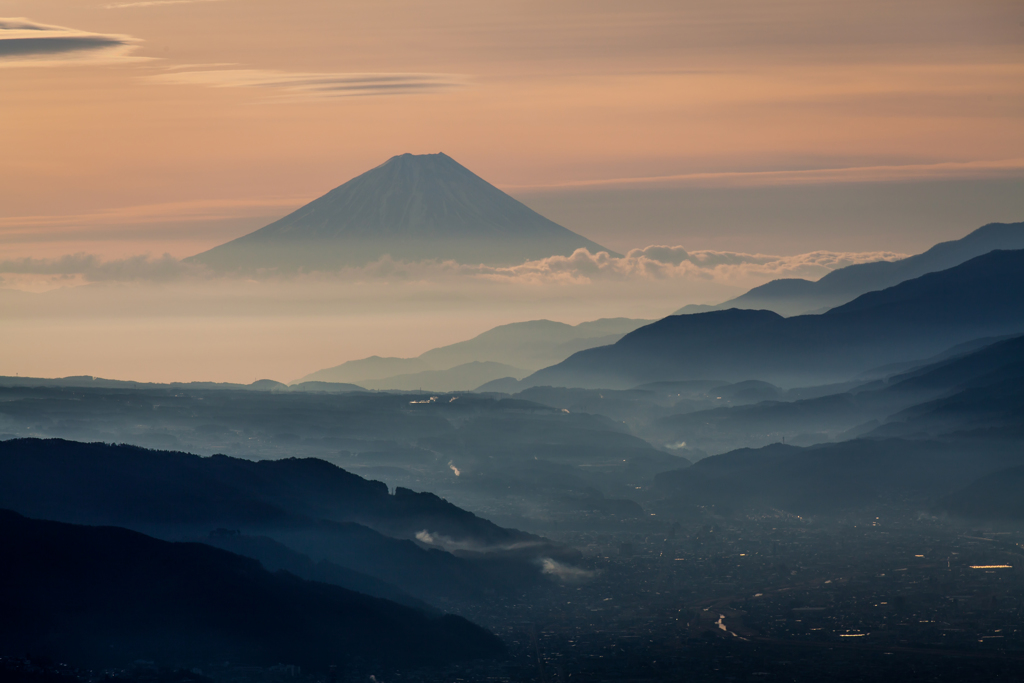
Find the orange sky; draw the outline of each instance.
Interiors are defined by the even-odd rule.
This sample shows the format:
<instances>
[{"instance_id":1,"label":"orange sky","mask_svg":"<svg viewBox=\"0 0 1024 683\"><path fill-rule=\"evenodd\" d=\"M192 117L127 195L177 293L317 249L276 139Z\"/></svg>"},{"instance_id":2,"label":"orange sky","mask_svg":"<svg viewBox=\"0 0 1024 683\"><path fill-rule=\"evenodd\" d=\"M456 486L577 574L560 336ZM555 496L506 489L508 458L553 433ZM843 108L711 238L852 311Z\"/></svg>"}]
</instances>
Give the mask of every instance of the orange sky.
<instances>
[{"instance_id":1,"label":"orange sky","mask_svg":"<svg viewBox=\"0 0 1024 683\"><path fill-rule=\"evenodd\" d=\"M45 376L88 374L138 380L291 378L370 354L414 355L507 322L545 317L574 322L605 316L660 317L687 303L718 302L775 277L816 277L847 262L918 252L989 222L1024 220L1024 4L1018 0L432 0L0 0L0 373ZM256 229L396 154L442 151L557 222L619 252L666 244L711 255L652 267L640 254L600 268L590 263L545 263L496 275L425 268L390 279L366 271L347 280L271 283L176 280L177 261L132 258L143 254L185 257Z\"/></svg>"},{"instance_id":2,"label":"orange sky","mask_svg":"<svg viewBox=\"0 0 1024 683\"><path fill-rule=\"evenodd\" d=\"M80 251L113 256L147 252L184 256L248 231L399 153L444 151L482 176L525 199L597 181L597 188L738 186L1021 178L1024 174L1024 4L1013 0L795 1L566 1L560 2L175 0L0 0L0 15L28 20L0 25L0 136L0 248L9 256L53 256ZM664 227L647 236L643 217L628 226L591 227L618 249L707 239L681 217L679 235ZM586 214L565 208L561 219L589 237ZM12 48L27 34L52 41L45 51ZM55 52L64 40L94 40L89 49ZM871 245L878 249L906 249L919 243ZM805 249L853 246L809 243Z\"/></svg>"}]
</instances>

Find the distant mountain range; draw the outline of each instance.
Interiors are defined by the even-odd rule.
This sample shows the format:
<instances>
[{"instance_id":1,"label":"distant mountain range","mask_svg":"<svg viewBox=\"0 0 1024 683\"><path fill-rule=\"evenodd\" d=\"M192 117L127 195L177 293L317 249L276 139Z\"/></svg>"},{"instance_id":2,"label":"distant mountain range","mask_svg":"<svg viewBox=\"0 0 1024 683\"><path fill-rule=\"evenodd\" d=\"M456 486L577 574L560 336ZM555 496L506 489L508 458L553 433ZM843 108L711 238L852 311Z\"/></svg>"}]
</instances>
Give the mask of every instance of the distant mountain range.
<instances>
[{"instance_id":1,"label":"distant mountain range","mask_svg":"<svg viewBox=\"0 0 1024 683\"><path fill-rule=\"evenodd\" d=\"M286 572L271 573L254 560L199 543L170 543L122 528L83 526L31 519L0 509L0 546L5 550L0 569L0 603L4 606L0 625L0 651L50 659L81 667L127 666L138 660L183 667L229 662L245 666L297 665L316 672L326 672L331 665L351 669L357 661L364 666L422 665L502 655L505 648L496 637L460 617L431 614L327 584L299 579Z\"/></svg>"},{"instance_id":2,"label":"distant mountain range","mask_svg":"<svg viewBox=\"0 0 1024 683\"><path fill-rule=\"evenodd\" d=\"M923 253L896 261L879 261L853 265L830 272L817 281L801 279L781 279L772 281L753 289L741 296L717 305L689 305L677 311L675 315L705 312L735 308L773 311L785 316L817 312L846 303L865 293L886 288L931 272L944 270L994 250L1024 250L1024 223L992 223L979 228L961 239L938 244Z\"/></svg>"},{"instance_id":3,"label":"distant mountain range","mask_svg":"<svg viewBox=\"0 0 1024 683\"><path fill-rule=\"evenodd\" d=\"M773 312L735 309L669 317L632 332L613 345L580 351L561 363L534 373L523 382L528 386L560 386L590 388L628 388L653 381L707 379L734 381L756 379L784 386L798 386L843 381L875 367L934 355L953 345L982 337L1024 332L1024 250L991 252L944 271L932 273L865 295L822 314L785 318Z\"/></svg>"},{"instance_id":4,"label":"distant mountain range","mask_svg":"<svg viewBox=\"0 0 1024 683\"><path fill-rule=\"evenodd\" d=\"M914 370L817 397L782 401L788 392L758 403L684 412L655 419L640 434L654 443L683 443L710 453L720 453L742 447L760 447L782 440L789 444L804 445L863 436L880 437L936 437L974 429L1003 429L1013 424L1014 412L1021 416L1018 421L1024 429L1024 394L1012 392L1014 382L1024 387L1024 336L1019 336L919 367Z\"/></svg>"},{"instance_id":5,"label":"distant mountain range","mask_svg":"<svg viewBox=\"0 0 1024 683\"><path fill-rule=\"evenodd\" d=\"M223 271L251 271L270 268L286 271L332 270L374 262L385 255L402 261L449 260L470 264L512 265L556 255L570 255L580 247L594 253L611 251L545 218L476 175L443 153L422 155L402 154L355 178L266 227L185 260Z\"/></svg>"},{"instance_id":6,"label":"distant mountain range","mask_svg":"<svg viewBox=\"0 0 1024 683\"><path fill-rule=\"evenodd\" d=\"M378 356L352 361L312 373L296 381L292 386L312 382L350 383L370 389L401 390L466 391L502 377L522 378L536 370L559 362L579 350L613 343L630 332L652 321L614 317L572 325L546 320L527 321L498 326L469 340L430 350L415 358L383 358Z\"/></svg>"}]
</instances>

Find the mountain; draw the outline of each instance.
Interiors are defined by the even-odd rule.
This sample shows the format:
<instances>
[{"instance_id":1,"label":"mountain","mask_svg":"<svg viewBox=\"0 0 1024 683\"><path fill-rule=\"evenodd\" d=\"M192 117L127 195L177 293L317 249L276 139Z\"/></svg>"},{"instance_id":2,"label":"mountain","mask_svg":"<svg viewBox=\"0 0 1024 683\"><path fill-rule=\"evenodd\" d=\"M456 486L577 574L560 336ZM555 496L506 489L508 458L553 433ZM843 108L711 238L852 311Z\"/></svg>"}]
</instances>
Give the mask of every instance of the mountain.
<instances>
[{"instance_id":1,"label":"mountain","mask_svg":"<svg viewBox=\"0 0 1024 683\"><path fill-rule=\"evenodd\" d=\"M556 365L536 372L525 380L531 386L549 385L588 388L628 388L652 381L707 379L734 381L756 379L783 386L814 385L842 381L877 366L931 356L955 344L982 337L1024 332L1024 250L991 252L950 269L925 275L878 292L871 292L823 314L785 318L773 312L733 309L697 314L671 316L626 335L615 344L582 351Z\"/></svg>"},{"instance_id":2,"label":"mountain","mask_svg":"<svg viewBox=\"0 0 1024 683\"><path fill-rule=\"evenodd\" d=\"M322 583L303 580L285 572L269 573L257 561L202 544L165 542L123 528L83 526L31 519L0 509L0 542L6 557L0 565L0 600L5 614L0 623L0 651L49 658L76 666L122 666L143 658L163 665L196 666L228 661L238 665L270 666L286 662L324 673L332 664L351 669L359 659L379 665L420 665L502 655L504 647L496 637L460 617L428 615L424 612Z\"/></svg>"},{"instance_id":3,"label":"mountain","mask_svg":"<svg viewBox=\"0 0 1024 683\"><path fill-rule=\"evenodd\" d=\"M309 374L296 382L348 382L375 389L403 390L420 388L438 391L470 389L505 376L524 376L530 372L561 361L577 351L615 342L624 335L652 321L622 318L596 320L573 325L546 320L525 321L498 326L469 340L430 350L415 358L382 358L377 356L351 361ZM487 363L509 366L503 374L493 364L488 370L478 367L474 376L480 378L473 384L464 384L470 373L462 373L456 385L452 375L422 375L419 379L411 380L410 375L449 370L470 363Z\"/></svg>"},{"instance_id":4,"label":"mountain","mask_svg":"<svg viewBox=\"0 0 1024 683\"><path fill-rule=\"evenodd\" d=\"M997 223L988 224L957 240L940 243L923 253L896 261L880 261L853 265L830 272L817 281L794 278L775 280L755 288L741 296L717 305L689 305L674 314L687 314L734 308L773 311L785 316L800 315L844 304L865 293L886 288L928 273L949 269L966 261L994 250L1024 250L1024 222L1007 224Z\"/></svg>"},{"instance_id":5,"label":"mountain","mask_svg":"<svg viewBox=\"0 0 1024 683\"><path fill-rule=\"evenodd\" d=\"M76 512L68 496L46 492L64 482L108 492L98 497L107 515L119 491L147 491L143 499L178 514L218 503L217 513L192 523L171 525L165 530L131 526L145 517L137 512L93 522L126 526L165 538L196 540L219 527L271 538L317 561L326 560L390 583L422 599L481 586L489 574L465 558L427 553L427 548L484 548L491 557L509 547L529 548L534 557L558 559L564 550L511 528L548 531L546 507L578 499L591 505L596 490L609 499L630 498L651 472L681 467L686 462L629 434L628 426L614 419L566 411L532 402L466 393L396 393L268 392L155 388L121 389L0 386L0 507L8 485L19 496L18 480L30 490L25 505L50 499L56 512ZM318 496L296 484L294 496L283 499L257 483L268 478L283 486L303 470L319 473L304 480L332 488L340 500L364 501L352 511L308 507ZM321 543L315 547L277 524L274 517L246 521L239 511L248 508L284 511L284 522L299 517ZM4 450L17 446L16 438L45 436L91 443L24 441L25 461L41 463L31 474L3 466ZM499 523L506 533L451 517L459 508ZM512 584L539 576L536 565L507 563L522 574ZM193 501L175 506L175 492L192 482L202 487L180 500ZM410 511L398 515L410 491L432 491L455 506L427 494L412 494ZM57 517L9 505L19 512L74 522L86 521L79 517ZM159 451L103 446L100 442L146 445ZM346 488L347 476L327 462L386 486L353 477ZM239 458L189 456L185 453L225 453ZM469 573L467 580L447 581L444 573ZM212 496L225 485L232 496L227 507L224 495ZM425 543L419 536L425 530L438 541ZM48 466L69 476L49 477ZM154 462L133 475L131 467ZM223 473L212 465L225 462ZM438 520L427 514L436 507ZM46 455L32 456L32 447Z\"/></svg>"},{"instance_id":6,"label":"mountain","mask_svg":"<svg viewBox=\"0 0 1024 683\"><path fill-rule=\"evenodd\" d=\"M266 227L185 260L225 271L279 270L330 270L373 262L386 255L401 261L450 260L470 264L512 265L555 255L569 255L580 248L596 253L609 250L545 218L477 176L444 153L420 155L402 154L355 178Z\"/></svg>"},{"instance_id":7,"label":"mountain","mask_svg":"<svg viewBox=\"0 0 1024 683\"><path fill-rule=\"evenodd\" d=\"M460 391L470 391L482 384L501 377L512 376L525 377L530 371L491 361L473 361L445 370L429 370L408 374L398 375L380 380L363 381L363 385L369 389L408 391L424 389L439 392Z\"/></svg>"},{"instance_id":8,"label":"mountain","mask_svg":"<svg viewBox=\"0 0 1024 683\"><path fill-rule=\"evenodd\" d=\"M1024 466L1018 466L992 473L941 499L936 506L938 510L961 517L978 520L1018 522L1024 518L1024 496L1020 495L1024 487Z\"/></svg>"},{"instance_id":9,"label":"mountain","mask_svg":"<svg viewBox=\"0 0 1024 683\"><path fill-rule=\"evenodd\" d=\"M781 441L792 444L805 445L860 435L913 437L938 436L969 429L993 428L1006 429L1012 427L1015 414L1017 423L1024 423L1023 393L1019 387L1024 385L1024 337L1016 337L878 381L865 383L846 391L808 399L763 401L753 404L684 412L656 419L640 435L654 442L684 443L713 454L743 447L758 447Z\"/></svg>"},{"instance_id":10,"label":"mountain","mask_svg":"<svg viewBox=\"0 0 1024 683\"><path fill-rule=\"evenodd\" d=\"M409 540L424 532L483 547L539 542L539 537L495 525L430 494L399 488L392 494L382 482L368 481L324 461L311 458L253 461L219 455L206 458L184 453L153 451L125 445L87 444L60 440L18 439L0 442L0 506L30 516L67 522L121 526L169 540L204 538L218 528L272 539L317 562L324 560L381 580L423 599L470 594L487 586L495 588L495 579L484 566L443 552L425 548ZM525 579L532 571L527 561L516 567Z\"/></svg>"},{"instance_id":11,"label":"mountain","mask_svg":"<svg viewBox=\"0 0 1024 683\"><path fill-rule=\"evenodd\" d=\"M857 439L840 443L803 447L775 444L758 449L742 449L705 458L687 468L659 473L655 478L655 494L661 500L654 508L658 514L675 514L701 506L714 506L720 514L728 510L774 509L799 514L830 514L898 501L912 501L913 505L934 502L960 489L965 483L1024 462L1019 442L988 441L975 439L946 441L889 439Z\"/></svg>"},{"instance_id":12,"label":"mountain","mask_svg":"<svg viewBox=\"0 0 1024 683\"><path fill-rule=\"evenodd\" d=\"M182 382L160 383L113 380L89 376L72 376L60 378L38 378L18 376L0 376L0 387L71 387L109 389L171 388L175 389L274 392L302 391L340 393L366 391L363 387L350 384L339 383L309 382L290 386L273 380L258 380L249 384L198 381L194 382Z\"/></svg>"}]
</instances>

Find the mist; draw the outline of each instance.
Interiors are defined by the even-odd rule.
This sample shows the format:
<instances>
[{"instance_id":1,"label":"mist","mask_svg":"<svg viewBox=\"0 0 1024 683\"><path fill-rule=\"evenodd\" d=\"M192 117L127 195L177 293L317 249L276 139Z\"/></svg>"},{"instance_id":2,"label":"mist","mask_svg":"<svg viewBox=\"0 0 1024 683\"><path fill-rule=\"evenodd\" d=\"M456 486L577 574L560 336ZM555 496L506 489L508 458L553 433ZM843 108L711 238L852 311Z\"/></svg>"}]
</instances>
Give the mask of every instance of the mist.
<instances>
[{"instance_id":1,"label":"mist","mask_svg":"<svg viewBox=\"0 0 1024 683\"><path fill-rule=\"evenodd\" d=\"M429 349L469 338L498 325L525 320L548 319L574 324L603 317L660 318L688 303L720 302L777 277L815 277L852 263L899 257L891 253L849 253L819 252L790 256L701 251L655 246L631 251L621 259L582 252L506 267L461 265L453 262L398 262L387 259L330 274L226 276L167 257L104 260L87 254L55 259L17 259L0 264L7 289L0 289L0 308L11 325L0 344L0 374L30 376L86 375L140 381L217 381L246 382L267 378L287 383L321 368L372 355L414 357Z\"/></svg>"}]
</instances>

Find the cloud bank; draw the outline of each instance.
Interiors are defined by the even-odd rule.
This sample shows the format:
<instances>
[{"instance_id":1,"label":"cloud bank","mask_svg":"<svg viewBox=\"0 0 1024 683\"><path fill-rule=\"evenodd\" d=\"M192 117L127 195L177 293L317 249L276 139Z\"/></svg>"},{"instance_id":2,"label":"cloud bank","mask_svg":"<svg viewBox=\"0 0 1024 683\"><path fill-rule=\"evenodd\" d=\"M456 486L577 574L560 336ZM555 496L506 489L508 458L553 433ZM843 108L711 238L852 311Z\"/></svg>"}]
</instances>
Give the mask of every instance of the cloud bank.
<instances>
[{"instance_id":1,"label":"cloud bank","mask_svg":"<svg viewBox=\"0 0 1024 683\"><path fill-rule=\"evenodd\" d=\"M100 34L64 27L38 23L25 18L0 18L0 66L47 66L85 64L100 64L143 60L132 55L140 41L130 36L117 34Z\"/></svg>"},{"instance_id":2,"label":"cloud bank","mask_svg":"<svg viewBox=\"0 0 1024 683\"><path fill-rule=\"evenodd\" d=\"M0 261L0 274L9 275L21 275L54 276L68 278L78 276L86 282L123 282L140 281L161 282L182 279L190 275L200 275L197 270L189 268L184 264L167 254L158 258L142 255L121 259L103 260L94 255L79 253L54 259L23 258Z\"/></svg>"},{"instance_id":3,"label":"cloud bank","mask_svg":"<svg viewBox=\"0 0 1024 683\"><path fill-rule=\"evenodd\" d=\"M269 272L261 274L260 279L295 279L352 281L357 282L391 280L406 282L480 279L498 283L535 285L546 284L583 285L603 281L650 281L699 280L743 287L777 278L798 278L816 279L833 270L858 263L902 258L906 255L890 252L845 252L817 251L798 255L784 256L708 250L688 251L681 247L655 245L632 250L622 257L611 257L605 251L594 255L581 248L570 256L555 256L506 267L460 264L453 261L401 262L386 256L368 265L331 272L292 275ZM81 253L53 259L22 258L0 261L0 274L79 277L88 282L115 281L164 281L194 278L209 278L217 276L202 266L183 263L166 254L158 258L143 255L123 259L103 260L93 255Z\"/></svg>"}]
</instances>

